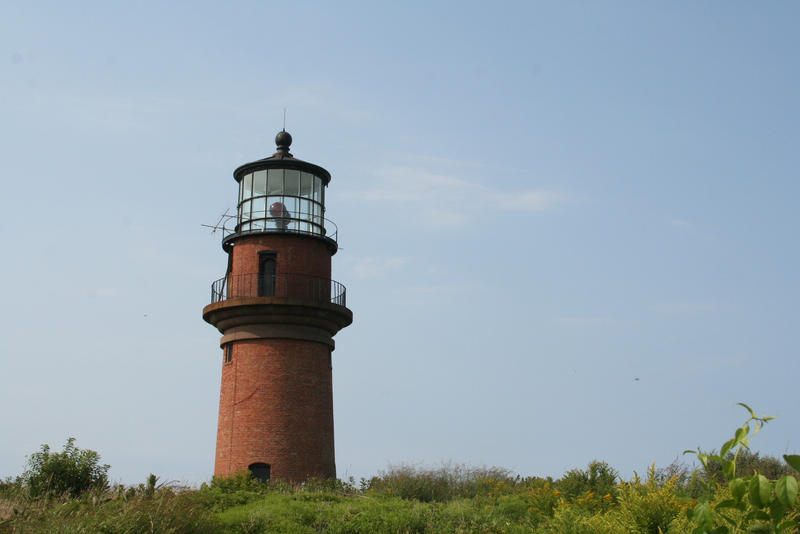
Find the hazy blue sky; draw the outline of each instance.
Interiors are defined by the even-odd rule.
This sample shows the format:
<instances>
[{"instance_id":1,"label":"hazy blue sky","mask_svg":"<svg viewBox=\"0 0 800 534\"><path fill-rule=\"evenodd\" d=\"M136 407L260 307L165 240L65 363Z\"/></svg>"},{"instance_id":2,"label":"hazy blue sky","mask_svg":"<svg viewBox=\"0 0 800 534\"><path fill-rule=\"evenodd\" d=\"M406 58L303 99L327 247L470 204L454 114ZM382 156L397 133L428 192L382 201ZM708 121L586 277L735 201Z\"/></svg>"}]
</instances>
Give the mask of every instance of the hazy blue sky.
<instances>
[{"instance_id":1,"label":"hazy blue sky","mask_svg":"<svg viewBox=\"0 0 800 534\"><path fill-rule=\"evenodd\" d=\"M60 447L68 436L101 453L116 481L140 482L149 474L195 483L209 479L213 468L221 362L218 332L200 318L213 281L224 274L226 260L218 237L205 228L237 200L233 168L272 153L285 106L295 155L331 170L327 215L340 227L333 277L346 285L355 323L337 336L333 363L337 468L340 476L367 476L400 461L433 466L443 461L504 466L524 475L553 475L603 458L628 476L654 462L663 467L689 447L717 448L746 416L737 400L778 418L753 442L756 449L773 454L800 450L798 184L800 161L800 4L792 2L363 2L19 2L0 3L0 128L2 332L0 476L17 475L42 442Z\"/></svg>"}]
</instances>

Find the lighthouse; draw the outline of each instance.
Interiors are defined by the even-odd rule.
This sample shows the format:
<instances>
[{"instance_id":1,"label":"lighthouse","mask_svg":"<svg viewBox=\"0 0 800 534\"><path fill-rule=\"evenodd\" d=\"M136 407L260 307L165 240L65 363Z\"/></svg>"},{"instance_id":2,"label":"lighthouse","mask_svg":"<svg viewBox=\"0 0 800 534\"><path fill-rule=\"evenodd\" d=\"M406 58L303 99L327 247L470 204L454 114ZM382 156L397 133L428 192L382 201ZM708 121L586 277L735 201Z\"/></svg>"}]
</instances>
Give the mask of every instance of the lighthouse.
<instances>
[{"instance_id":1,"label":"lighthouse","mask_svg":"<svg viewBox=\"0 0 800 534\"><path fill-rule=\"evenodd\" d=\"M325 191L332 177L323 167L295 158L290 152L292 136L283 130L275 138L277 149L272 156L237 167L233 174L238 187L237 215L224 227L222 247L227 254L226 275L212 283L210 303L203 309L203 319L217 328L222 335L220 340L222 372L214 475L223 478L246 470L260 480L281 479L300 482L310 477L335 478L332 366L333 336L352 322L352 312L347 308L345 287L331 278L331 261L338 248L338 233L334 224L325 218Z\"/></svg>"}]
</instances>

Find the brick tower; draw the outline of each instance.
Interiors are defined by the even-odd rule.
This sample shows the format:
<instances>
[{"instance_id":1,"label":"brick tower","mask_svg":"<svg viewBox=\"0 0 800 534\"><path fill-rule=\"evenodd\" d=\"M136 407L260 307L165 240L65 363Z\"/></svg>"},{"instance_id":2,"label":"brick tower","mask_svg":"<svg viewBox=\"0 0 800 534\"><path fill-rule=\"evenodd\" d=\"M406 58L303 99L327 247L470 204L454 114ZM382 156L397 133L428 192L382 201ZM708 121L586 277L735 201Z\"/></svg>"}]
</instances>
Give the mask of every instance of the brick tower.
<instances>
[{"instance_id":1,"label":"brick tower","mask_svg":"<svg viewBox=\"0 0 800 534\"><path fill-rule=\"evenodd\" d=\"M222 247L228 255L226 275L212 284L211 303L203 309L203 318L221 332L222 375L214 476L225 477L246 469L262 481L274 478L301 481L310 477L335 478L331 353L334 348L333 335L352 322L352 312L346 307L344 286L331 279L331 259L337 250L336 226L325 218L325 190L332 176L324 168L295 158L288 152L293 138L283 130L276 137L277 150L273 156L240 166L233 173L239 188L237 214L231 229L224 232Z\"/></svg>"}]
</instances>

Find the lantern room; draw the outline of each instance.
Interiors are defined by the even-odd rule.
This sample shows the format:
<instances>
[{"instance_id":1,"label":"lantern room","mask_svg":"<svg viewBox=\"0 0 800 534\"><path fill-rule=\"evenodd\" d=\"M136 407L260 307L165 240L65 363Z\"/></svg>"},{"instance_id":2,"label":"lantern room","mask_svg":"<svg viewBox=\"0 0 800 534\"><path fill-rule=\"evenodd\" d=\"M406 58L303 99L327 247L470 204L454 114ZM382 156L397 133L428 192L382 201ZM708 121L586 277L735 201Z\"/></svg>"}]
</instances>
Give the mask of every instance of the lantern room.
<instances>
[{"instance_id":1,"label":"lantern room","mask_svg":"<svg viewBox=\"0 0 800 534\"><path fill-rule=\"evenodd\" d=\"M277 152L271 157L243 165L234 171L234 176L239 185L235 233L239 235L256 232L277 232L300 233L326 237L335 241L335 231L331 231L332 224L325 220L325 189L330 180L330 174L322 167L294 158L289 151L292 139L288 132L282 131L276 136Z\"/></svg>"}]
</instances>

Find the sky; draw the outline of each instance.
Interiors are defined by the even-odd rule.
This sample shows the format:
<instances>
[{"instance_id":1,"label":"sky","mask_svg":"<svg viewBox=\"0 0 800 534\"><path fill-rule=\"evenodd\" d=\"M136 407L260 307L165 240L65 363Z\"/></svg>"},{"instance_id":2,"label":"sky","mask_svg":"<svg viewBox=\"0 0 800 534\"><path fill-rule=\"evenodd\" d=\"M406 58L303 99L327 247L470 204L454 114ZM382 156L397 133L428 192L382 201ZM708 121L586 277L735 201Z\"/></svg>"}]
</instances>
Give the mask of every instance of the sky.
<instances>
[{"instance_id":1,"label":"sky","mask_svg":"<svg viewBox=\"0 0 800 534\"><path fill-rule=\"evenodd\" d=\"M333 366L337 474L365 478L400 463L433 468L445 462L504 467L524 476L559 476L599 458L628 476L673 463L686 448L718 448L748 416L738 401L776 418L752 441L753 449L773 455L800 451L798 230L800 95L800 5L792 2L406 2L8 2L0 3L0 128L2 335L0 478L19 475L28 456L45 443L57 449L72 435L79 447L99 451L114 481L139 484L151 471L163 479L198 485L212 476L222 360L218 332L200 316L226 266L219 235L205 228L236 203L235 167L272 154L285 107L294 155L331 171L326 215L338 225L340 249L333 259L333 277L345 285L354 323L337 335Z\"/></svg>"}]
</instances>

